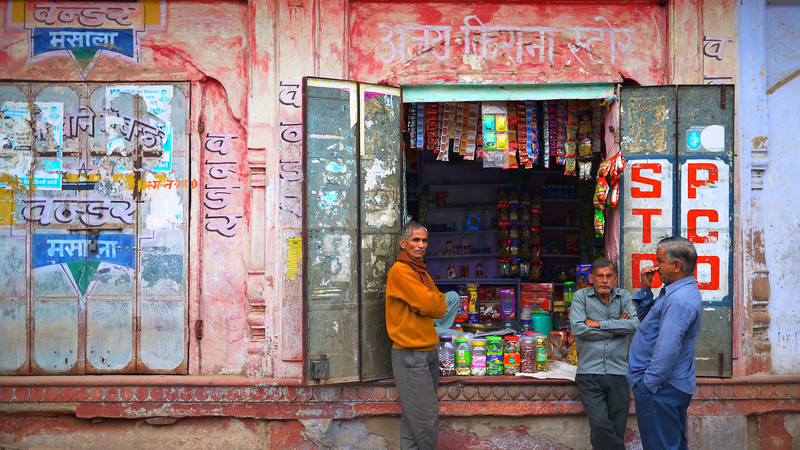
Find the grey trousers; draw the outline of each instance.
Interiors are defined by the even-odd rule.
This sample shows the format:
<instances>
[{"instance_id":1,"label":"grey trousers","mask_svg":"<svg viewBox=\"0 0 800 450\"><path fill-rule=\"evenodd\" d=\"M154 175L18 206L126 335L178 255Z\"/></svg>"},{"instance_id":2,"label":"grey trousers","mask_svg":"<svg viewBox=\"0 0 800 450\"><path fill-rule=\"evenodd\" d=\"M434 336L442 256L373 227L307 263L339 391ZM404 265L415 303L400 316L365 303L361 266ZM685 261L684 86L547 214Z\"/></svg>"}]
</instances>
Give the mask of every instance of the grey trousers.
<instances>
[{"instance_id":1,"label":"grey trousers","mask_svg":"<svg viewBox=\"0 0 800 450\"><path fill-rule=\"evenodd\" d=\"M625 450L624 441L631 398L630 390L626 376L620 375L578 374L575 381L579 390L581 401L590 423L590 441L594 450Z\"/></svg>"},{"instance_id":2,"label":"grey trousers","mask_svg":"<svg viewBox=\"0 0 800 450\"><path fill-rule=\"evenodd\" d=\"M399 394L402 407L400 442L402 449L418 449L425 450L437 448L439 424L439 408L437 392L439 379L438 354L436 350L430 351L420 351L402 350L393 348L391 353L395 384Z\"/></svg>"}]
</instances>

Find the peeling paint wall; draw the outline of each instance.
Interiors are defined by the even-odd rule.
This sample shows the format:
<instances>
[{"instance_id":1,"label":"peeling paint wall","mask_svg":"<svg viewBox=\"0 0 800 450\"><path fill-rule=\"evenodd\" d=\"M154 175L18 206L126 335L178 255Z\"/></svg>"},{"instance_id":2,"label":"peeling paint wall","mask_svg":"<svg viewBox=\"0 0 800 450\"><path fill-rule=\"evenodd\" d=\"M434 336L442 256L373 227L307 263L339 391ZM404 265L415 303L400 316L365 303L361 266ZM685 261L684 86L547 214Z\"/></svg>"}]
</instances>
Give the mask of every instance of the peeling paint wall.
<instances>
[{"instance_id":1,"label":"peeling paint wall","mask_svg":"<svg viewBox=\"0 0 800 450\"><path fill-rule=\"evenodd\" d=\"M766 8L766 83L768 127L769 131L768 141L769 163L765 176L762 209L769 213L764 215L764 244L767 267L770 273L769 328L773 372L781 374L800 374L800 331L797 326L800 321L800 306L795 295L800 289L800 282L795 269L797 258L795 249L800 248L800 199L796 194L795 188L800 184L800 174L794 165L798 154L798 130L800 126L797 100L800 96L800 50L797 44L800 40L800 5L787 5L769 4Z\"/></svg>"},{"instance_id":2,"label":"peeling paint wall","mask_svg":"<svg viewBox=\"0 0 800 450\"><path fill-rule=\"evenodd\" d=\"M155 189L142 195L150 210L142 222L149 227L166 227L178 219L170 212L192 205L182 223L189 227L189 269L181 294L188 298L188 373L228 374L295 379L302 378L302 249L301 79L308 75L400 84L457 83L573 83L635 81L644 84L715 81L709 77L727 76L735 64L735 27L730 23L736 2L721 0L697 1L612 3L586 2L564 4L480 2L473 4L419 2L407 3L328 1L143 1L132 4L72 5L35 1L0 1L0 63L3 80L54 82L188 83L188 174L180 181L190 194L185 199L163 189L164 180L155 175L141 180ZM145 284L161 294L180 292L176 277L155 281L158 269L147 269ZM146 257L170 274L176 260L157 252ZM56 146L59 134L42 121L40 144ZM20 255L20 235L3 244L8 255ZM672 32L671 21L686 23L692 33ZM0 333L27 333L24 320ZM0 286L3 295L19 292L18 282ZM0 265L10 266L15 257L3 256ZM0 202L1 215L10 203ZM677 69L676 61L691 61Z\"/></svg>"},{"instance_id":3,"label":"peeling paint wall","mask_svg":"<svg viewBox=\"0 0 800 450\"><path fill-rule=\"evenodd\" d=\"M41 1L0 1L0 59L3 80L16 80L23 90L2 86L2 140L0 213L4 227L1 245L7 256L0 265L4 278L14 278L1 293L3 310L22 318L2 327L4 337L23 346L0 351L1 371L28 373L15 367L26 356L25 342L33 339L31 370L77 374L86 371L170 371L218 374L244 374L247 348L262 327L247 316L253 308L248 299L251 164L248 155L246 66L248 41L247 5L237 2L64 3ZM25 241L26 233L36 232L43 239ZM43 357L55 345L59 359ZM130 242L122 247L108 246L111 240ZM97 260L80 255L99 251ZM75 269L61 272L58 265Z\"/></svg>"},{"instance_id":4,"label":"peeling paint wall","mask_svg":"<svg viewBox=\"0 0 800 450\"><path fill-rule=\"evenodd\" d=\"M532 3L499 4L486 2L467 6L455 3L433 3L395 4L359 2L354 4L351 13L352 58L359 62L351 67L350 76L359 80L388 82L393 84L486 83L549 83L620 82L624 76L645 85L665 83L667 9L654 3L604 4L597 3L568 5Z\"/></svg>"},{"instance_id":5,"label":"peeling paint wall","mask_svg":"<svg viewBox=\"0 0 800 450\"><path fill-rule=\"evenodd\" d=\"M399 449L400 417L377 417L347 420L320 419L277 421L247 419L203 418L183 419L157 418L138 420L84 420L56 414L49 417L0 418L0 445L16 448L46 447L51 448L81 448L101 432L104 437L104 446L128 447L134 441L138 447L212 448L315 449L340 448L371 450L376 449ZM540 417L509 417L441 418L438 447L443 450L477 448L514 449L519 448L589 450L589 424L586 416ZM760 414L747 418L740 416L689 416L687 434L690 448L704 450L716 449L725 446L732 448L794 448L800 437L798 414ZM625 443L627 449L642 448L635 417L631 416L628 421Z\"/></svg>"}]
</instances>

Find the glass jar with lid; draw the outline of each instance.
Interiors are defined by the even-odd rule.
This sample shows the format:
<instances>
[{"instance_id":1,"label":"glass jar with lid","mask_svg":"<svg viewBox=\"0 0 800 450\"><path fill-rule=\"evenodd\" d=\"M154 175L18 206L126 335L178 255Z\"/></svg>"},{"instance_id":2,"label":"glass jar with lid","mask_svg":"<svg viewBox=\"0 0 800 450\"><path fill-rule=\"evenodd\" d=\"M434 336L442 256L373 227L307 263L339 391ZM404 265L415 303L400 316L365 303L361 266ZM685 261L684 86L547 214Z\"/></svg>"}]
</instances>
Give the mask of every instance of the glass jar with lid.
<instances>
[{"instance_id":1,"label":"glass jar with lid","mask_svg":"<svg viewBox=\"0 0 800 450\"><path fill-rule=\"evenodd\" d=\"M486 346L485 348L486 341L480 340L473 340L472 344L471 363L471 374L477 376L484 376L486 373Z\"/></svg>"},{"instance_id":2,"label":"glass jar with lid","mask_svg":"<svg viewBox=\"0 0 800 450\"><path fill-rule=\"evenodd\" d=\"M486 375L502 375L504 370L503 367L503 341L501 336L487 336L487 346Z\"/></svg>"},{"instance_id":3,"label":"glass jar with lid","mask_svg":"<svg viewBox=\"0 0 800 450\"><path fill-rule=\"evenodd\" d=\"M520 366L520 344L518 336L506 336L504 339L505 343L503 351L504 365L504 375L514 375L519 372Z\"/></svg>"},{"instance_id":4,"label":"glass jar with lid","mask_svg":"<svg viewBox=\"0 0 800 450\"><path fill-rule=\"evenodd\" d=\"M471 370L471 353L467 338L459 338L455 340L457 344L455 351L455 375L460 376L465 376L470 374Z\"/></svg>"},{"instance_id":5,"label":"glass jar with lid","mask_svg":"<svg viewBox=\"0 0 800 450\"><path fill-rule=\"evenodd\" d=\"M451 376L455 375L455 349L452 342L452 335L441 335L439 338L438 350L439 364L439 371L441 376Z\"/></svg>"}]
</instances>

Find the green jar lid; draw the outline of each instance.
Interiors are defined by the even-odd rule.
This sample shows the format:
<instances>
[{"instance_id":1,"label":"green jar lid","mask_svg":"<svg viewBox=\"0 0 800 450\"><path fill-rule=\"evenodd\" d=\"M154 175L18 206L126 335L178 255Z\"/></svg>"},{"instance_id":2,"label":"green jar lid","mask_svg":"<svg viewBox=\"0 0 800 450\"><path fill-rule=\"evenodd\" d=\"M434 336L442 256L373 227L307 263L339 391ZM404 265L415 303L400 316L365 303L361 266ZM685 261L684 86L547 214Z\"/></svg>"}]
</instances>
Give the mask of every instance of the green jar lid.
<instances>
[{"instance_id":1,"label":"green jar lid","mask_svg":"<svg viewBox=\"0 0 800 450\"><path fill-rule=\"evenodd\" d=\"M576 283L572 281L568 281L563 284L568 285L572 285Z\"/></svg>"},{"instance_id":2,"label":"green jar lid","mask_svg":"<svg viewBox=\"0 0 800 450\"><path fill-rule=\"evenodd\" d=\"M498 336L488 336L486 337L487 341L502 341L502 337Z\"/></svg>"},{"instance_id":3,"label":"green jar lid","mask_svg":"<svg viewBox=\"0 0 800 450\"><path fill-rule=\"evenodd\" d=\"M466 342L469 340L466 338L457 338L455 341L458 343Z\"/></svg>"}]
</instances>

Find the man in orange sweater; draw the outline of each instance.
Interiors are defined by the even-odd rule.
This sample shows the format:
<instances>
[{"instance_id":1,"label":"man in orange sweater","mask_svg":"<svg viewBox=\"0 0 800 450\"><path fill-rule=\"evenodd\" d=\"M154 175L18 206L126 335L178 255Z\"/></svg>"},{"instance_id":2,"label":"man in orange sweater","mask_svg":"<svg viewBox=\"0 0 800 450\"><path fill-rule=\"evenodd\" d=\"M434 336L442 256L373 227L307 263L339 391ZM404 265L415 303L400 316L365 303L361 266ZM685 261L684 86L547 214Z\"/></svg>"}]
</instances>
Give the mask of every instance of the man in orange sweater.
<instances>
[{"instance_id":1,"label":"man in orange sweater","mask_svg":"<svg viewBox=\"0 0 800 450\"><path fill-rule=\"evenodd\" d=\"M435 449L437 445L439 422L439 414L437 393L439 377L437 345L438 337L433 320L443 317L447 311L445 295L437 289L428 273L424 258L428 243L428 233L425 227L411 220L402 228L397 261L389 271L386 292L386 318L387 332L393 343L391 356L395 382L402 405L401 430L401 449Z\"/></svg>"}]
</instances>

